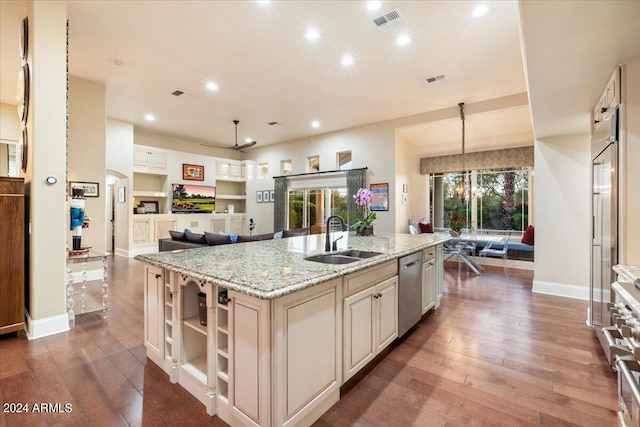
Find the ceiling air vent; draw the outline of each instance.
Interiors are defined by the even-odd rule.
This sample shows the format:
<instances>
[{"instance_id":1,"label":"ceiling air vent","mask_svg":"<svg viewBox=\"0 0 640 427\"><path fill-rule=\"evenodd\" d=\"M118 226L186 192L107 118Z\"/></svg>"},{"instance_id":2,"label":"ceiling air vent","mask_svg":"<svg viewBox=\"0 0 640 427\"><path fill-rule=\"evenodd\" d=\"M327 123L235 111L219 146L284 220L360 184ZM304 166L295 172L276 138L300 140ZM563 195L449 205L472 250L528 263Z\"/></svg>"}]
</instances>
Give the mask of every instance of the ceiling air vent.
<instances>
[{"instance_id":1,"label":"ceiling air vent","mask_svg":"<svg viewBox=\"0 0 640 427\"><path fill-rule=\"evenodd\" d=\"M380 16L373 19L374 24L383 32L386 32L398 27L404 25L404 21L397 10L398 9L394 9Z\"/></svg>"},{"instance_id":2,"label":"ceiling air vent","mask_svg":"<svg viewBox=\"0 0 640 427\"><path fill-rule=\"evenodd\" d=\"M440 81L446 80L446 76L444 75L438 75L440 76L430 77L425 80L429 83L434 83Z\"/></svg>"}]
</instances>

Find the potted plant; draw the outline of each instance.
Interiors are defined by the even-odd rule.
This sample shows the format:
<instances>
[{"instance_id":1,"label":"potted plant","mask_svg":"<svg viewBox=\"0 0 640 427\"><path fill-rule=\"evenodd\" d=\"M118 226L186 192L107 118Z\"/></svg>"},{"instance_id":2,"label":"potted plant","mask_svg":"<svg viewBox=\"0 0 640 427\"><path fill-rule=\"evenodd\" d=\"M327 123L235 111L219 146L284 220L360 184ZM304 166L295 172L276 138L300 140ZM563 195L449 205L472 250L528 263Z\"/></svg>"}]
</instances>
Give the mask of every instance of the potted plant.
<instances>
[{"instance_id":1,"label":"potted plant","mask_svg":"<svg viewBox=\"0 0 640 427\"><path fill-rule=\"evenodd\" d=\"M470 227L467 221L465 216L460 215L456 213L454 213L451 217L449 224L449 228L459 237L461 229Z\"/></svg>"},{"instance_id":2,"label":"potted plant","mask_svg":"<svg viewBox=\"0 0 640 427\"><path fill-rule=\"evenodd\" d=\"M364 214L364 218L354 213L351 217L356 221L352 226L356 231L356 235L365 236L373 235L373 222L376 218L376 213L370 212L369 206L373 192L364 188L360 188L353 197L357 205L362 207Z\"/></svg>"}]
</instances>

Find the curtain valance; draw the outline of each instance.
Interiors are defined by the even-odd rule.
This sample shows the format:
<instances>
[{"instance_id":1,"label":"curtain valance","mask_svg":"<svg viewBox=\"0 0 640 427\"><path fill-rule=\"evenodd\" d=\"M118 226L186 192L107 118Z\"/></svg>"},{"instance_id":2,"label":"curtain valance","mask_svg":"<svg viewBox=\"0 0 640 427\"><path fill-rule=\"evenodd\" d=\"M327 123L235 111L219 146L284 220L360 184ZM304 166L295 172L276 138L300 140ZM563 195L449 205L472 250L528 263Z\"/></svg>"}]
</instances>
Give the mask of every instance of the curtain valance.
<instances>
[{"instance_id":1,"label":"curtain valance","mask_svg":"<svg viewBox=\"0 0 640 427\"><path fill-rule=\"evenodd\" d=\"M465 166L467 170L476 170L534 166L534 151L532 146L516 148L469 153L465 153ZM420 173L424 175L426 174L458 172L462 170L462 154L420 158Z\"/></svg>"}]
</instances>

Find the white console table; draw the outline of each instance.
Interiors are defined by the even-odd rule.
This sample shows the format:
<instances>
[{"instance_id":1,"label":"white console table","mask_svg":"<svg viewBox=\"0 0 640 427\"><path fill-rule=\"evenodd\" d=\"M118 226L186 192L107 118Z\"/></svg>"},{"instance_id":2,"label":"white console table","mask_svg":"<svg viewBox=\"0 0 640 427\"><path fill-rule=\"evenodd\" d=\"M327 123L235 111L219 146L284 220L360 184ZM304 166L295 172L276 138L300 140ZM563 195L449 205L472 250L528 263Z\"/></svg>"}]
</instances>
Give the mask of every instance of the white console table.
<instances>
[{"instance_id":1,"label":"white console table","mask_svg":"<svg viewBox=\"0 0 640 427\"><path fill-rule=\"evenodd\" d=\"M75 323L75 316L86 313L102 311L104 320L108 318L108 292L106 255L100 252L95 251L91 251L85 255L67 256L66 262L67 266L67 285L66 289L67 303L67 311L69 319L69 326L72 327ZM97 263L102 262L102 275L100 279L92 280L88 280L87 267L87 263ZM87 291L88 283L101 281L102 302ZM79 290L74 286L73 269L73 264L81 264L81 280Z\"/></svg>"}]
</instances>

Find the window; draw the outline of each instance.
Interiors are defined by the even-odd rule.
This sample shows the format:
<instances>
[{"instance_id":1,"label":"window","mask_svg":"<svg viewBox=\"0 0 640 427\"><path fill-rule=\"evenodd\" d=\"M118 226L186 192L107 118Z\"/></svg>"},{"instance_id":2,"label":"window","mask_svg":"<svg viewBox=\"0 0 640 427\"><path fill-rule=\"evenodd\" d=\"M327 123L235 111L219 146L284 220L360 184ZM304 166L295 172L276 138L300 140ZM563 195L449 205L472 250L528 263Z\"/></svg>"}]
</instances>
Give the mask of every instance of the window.
<instances>
[{"instance_id":1,"label":"window","mask_svg":"<svg viewBox=\"0 0 640 427\"><path fill-rule=\"evenodd\" d=\"M352 169L352 162L351 151L345 151L347 152L343 152L337 153L337 169L340 170L348 170Z\"/></svg>"},{"instance_id":2,"label":"window","mask_svg":"<svg viewBox=\"0 0 640 427\"><path fill-rule=\"evenodd\" d=\"M307 158L307 172L318 172L320 171L319 162L319 156L311 156Z\"/></svg>"},{"instance_id":3,"label":"window","mask_svg":"<svg viewBox=\"0 0 640 427\"><path fill-rule=\"evenodd\" d=\"M292 160L288 159L290 160L282 160L281 163L281 174L283 175L287 175L291 174L292 170Z\"/></svg>"},{"instance_id":4,"label":"window","mask_svg":"<svg viewBox=\"0 0 640 427\"><path fill-rule=\"evenodd\" d=\"M528 168L518 168L471 171L466 174L464 181L462 173L452 173L441 175L431 175L429 181L430 214L436 227L457 228L453 225L465 225L479 231L511 230L524 231L529 223L529 182L530 172Z\"/></svg>"},{"instance_id":5,"label":"window","mask_svg":"<svg viewBox=\"0 0 640 427\"><path fill-rule=\"evenodd\" d=\"M477 180L476 200L477 208L477 223L479 229L500 230L514 230L523 231L528 226L528 169L496 169L477 171Z\"/></svg>"},{"instance_id":6,"label":"window","mask_svg":"<svg viewBox=\"0 0 640 427\"><path fill-rule=\"evenodd\" d=\"M260 178L266 178L269 176L269 172L268 163L262 163L258 165L259 175Z\"/></svg>"}]
</instances>

